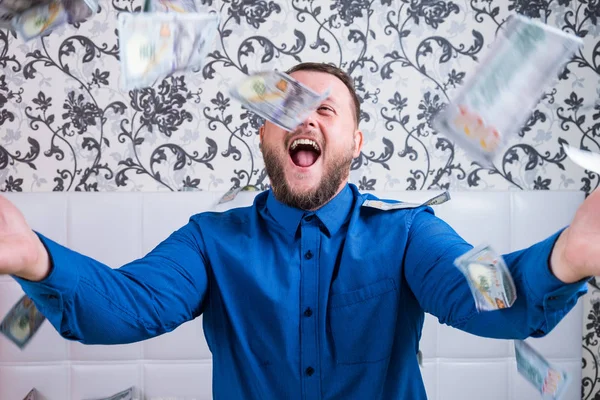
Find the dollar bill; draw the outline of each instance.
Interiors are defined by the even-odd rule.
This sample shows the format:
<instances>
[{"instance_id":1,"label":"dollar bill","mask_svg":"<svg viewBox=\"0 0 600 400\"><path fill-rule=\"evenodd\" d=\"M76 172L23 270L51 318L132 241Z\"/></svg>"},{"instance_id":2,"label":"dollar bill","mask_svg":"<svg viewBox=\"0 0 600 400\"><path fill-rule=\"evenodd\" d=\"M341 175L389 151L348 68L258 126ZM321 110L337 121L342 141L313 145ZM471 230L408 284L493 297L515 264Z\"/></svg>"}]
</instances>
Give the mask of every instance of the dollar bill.
<instances>
[{"instance_id":1,"label":"dollar bill","mask_svg":"<svg viewBox=\"0 0 600 400\"><path fill-rule=\"evenodd\" d=\"M248 185L247 186L241 187L242 186L232 188L223 195L220 199L217 204L221 204L229 202L235 199L240 192L245 191L257 191L256 187Z\"/></svg>"},{"instance_id":2,"label":"dollar bill","mask_svg":"<svg viewBox=\"0 0 600 400\"><path fill-rule=\"evenodd\" d=\"M67 22L69 17L64 5L61 1L56 0L49 3L32 7L17 15L13 20L13 26L19 36L25 41L38 37Z\"/></svg>"},{"instance_id":3,"label":"dollar bill","mask_svg":"<svg viewBox=\"0 0 600 400\"><path fill-rule=\"evenodd\" d=\"M166 13L170 12L183 13L195 13L199 11L195 1L193 0L146 0L144 4L144 12L161 12Z\"/></svg>"},{"instance_id":4,"label":"dollar bill","mask_svg":"<svg viewBox=\"0 0 600 400\"><path fill-rule=\"evenodd\" d=\"M585 169L593 172L600 175L600 154L594 152L583 150L578 149L578 148L563 144L563 147L567 156L575 163L581 167Z\"/></svg>"},{"instance_id":5,"label":"dollar bill","mask_svg":"<svg viewBox=\"0 0 600 400\"><path fill-rule=\"evenodd\" d=\"M285 130L292 131L309 116L329 94L329 90L322 94L317 93L286 74L278 71L256 73L248 76L231 89L230 94L248 109Z\"/></svg>"},{"instance_id":6,"label":"dollar bill","mask_svg":"<svg viewBox=\"0 0 600 400\"><path fill-rule=\"evenodd\" d=\"M432 124L435 129L451 137L474 158L482 164L489 165L511 137L516 135L527 120L543 93L574 53L583 46L583 39L565 32L519 15L515 15L510 17L485 57L448 106L433 119Z\"/></svg>"},{"instance_id":7,"label":"dollar bill","mask_svg":"<svg viewBox=\"0 0 600 400\"><path fill-rule=\"evenodd\" d=\"M475 300L476 308L480 311L488 311L501 309L511 307L514 303L517 297L516 289L511 275L502 257L498 254L488 245L481 245L472 249L468 252L456 259L454 263L465 276Z\"/></svg>"},{"instance_id":8,"label":"dollar bill","mask_svg":"<svg viewBox=\"0 0 600 400\"><path fill-rule=\"evenodd\" d=\"M518 372L536 388L542 395L542 399L560 399L569 383L569 377L566 372L553 366L525 341L515 340L514 345Z\"/></svg>"},{"instance_id":9,"label":"dollar bill","mask_svg":"<svg viewBox=\"0 0 600 400\"><path fill-rule=\"evenodd\" d=\"M45 317L40 313L31 299L25 294L12 308L0 324L0 332L6 336L10 340L22 349L26 346L38 330L43 322L45 321Z\"/></svg>"},{"instance_id":10,"label":"dollar bill","mask_svg":"<svg viewBox=\"0 0 600 400\"><path fill-rule=\"evenodd\" d=\"M450 200L450 194L446 191L422 203L396 202L387 202L379 200L371 200L369 199L364 201L361 206L379 209L387 211L391 210L400 209L404 209L415 208L423 206L430 206L439 205L444 203Z\"/></svg>"},{"instance_id":11,"label":"dollar bill","mask_svg":"<svg viewBox=\"0 0 600 400\"><path fill-rule=\"evenodd\" d=\"M37 390L34 388L27 394L23 400L39 400L39 398Z\"/></svg>"},{"instance_id":12,"label":"dollar bill","mask_svg":"<svg viewBox=\"0 0 600 400\"><path fill-rule=\"evenodd\" d=\"M132 387L108 397L92 399L95 400L132 400L136 399L135 394L135 387L132 386Z\"/></svg>"},{"instance_id":13,"label":"dollar bill","mask_svg":"<svg viewBox=\"0 0 600 400\"><path fill-rule=\"evenodd\" d=\"M162 79L175 72L181 72L196 68L201 68L216 33L220 17L215 13L192 13L188 14L170 13L121 13L118 18L121 66L122 84L125 89L133 89L151 86L157 79Z\"/></svg>"}]
</instances>

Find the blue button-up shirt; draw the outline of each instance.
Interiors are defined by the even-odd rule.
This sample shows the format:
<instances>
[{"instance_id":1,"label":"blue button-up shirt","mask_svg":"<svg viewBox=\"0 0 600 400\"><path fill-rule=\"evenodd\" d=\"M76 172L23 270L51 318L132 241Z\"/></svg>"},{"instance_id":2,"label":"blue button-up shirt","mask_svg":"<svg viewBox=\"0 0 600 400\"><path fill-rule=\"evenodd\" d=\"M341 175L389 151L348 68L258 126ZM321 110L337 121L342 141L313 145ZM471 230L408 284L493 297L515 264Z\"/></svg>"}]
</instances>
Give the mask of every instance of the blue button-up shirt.
<instances>
[{"instance_id":1,"label":"blue button-up shirt","mask_svg":"<svg viewBox=\"0 0 600 400\"><path fill-rule=\"evenodd\" d=\"M552 275L547 262L557 234L525 250L504 255L517 287L518 298L511 308L498 311L477 313L469 287L460 271L452 264L455 259L472 248L426 206L385 211L361 205L373 195L359 193L356 187L348 184L332 201L313 213L285 206L269 191L259 194L251 207L198 214L143 258L115 270L40 236L50 253L54 268L48 277L39 284L17 279L44 315L64 337L86 343L107 344L136 342L167 332L203 313L205 336L213 356L213 391L215 400L316 399L426 399L417 356L425 311L437 316L441 322L472 333L495 338L521 338L544 335L552 329L585 291L585 283L564 285Z\"/></svg>"}]
</instances>

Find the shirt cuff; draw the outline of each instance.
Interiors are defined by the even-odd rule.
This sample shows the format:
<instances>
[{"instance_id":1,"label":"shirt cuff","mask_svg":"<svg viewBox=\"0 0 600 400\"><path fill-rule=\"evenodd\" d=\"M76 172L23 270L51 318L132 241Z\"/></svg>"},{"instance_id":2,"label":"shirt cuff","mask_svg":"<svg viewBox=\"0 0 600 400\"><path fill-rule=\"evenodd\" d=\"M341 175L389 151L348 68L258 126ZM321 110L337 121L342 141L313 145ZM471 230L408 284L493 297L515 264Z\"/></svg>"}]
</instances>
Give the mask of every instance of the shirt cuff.
<instances>
[{"instance_id":1,"label":"shirt cuff","mask_svg":"<svg viewBox=\"0 0 600 400\"><path fill-rule=\"evenodd\" d=\"M79 279L79 275L78 270L73 263L69 262L73 257L73 251L49 239L37 232L35 232L43 243L48 252L51 266L51 270L48 276L42 280L36 282L14 276L13 277L21 286L25 293L31 298L43 314L43 308L62 309L65 298L71 296L77 286Z\"/></svg>"},{"instance_id":2,"label":"shirt cuff","mask_svg":"<svg viewBox=\"0 0 600 400\"><path fill-rule=\"evenodd\" d=\"M579 297L587 292L587 282L590 278L586 278L576 282L568 284L561 281L552 273L550 263L550 257L557 239L564 229L558 232L547 239L534 245L526 253L525 257L529 258L525 272L526 287L535 300L543 305L546 322L546 326L543 330L545 334L555 327L560 321L575 305Z\"/></svg>"}]
</instances>

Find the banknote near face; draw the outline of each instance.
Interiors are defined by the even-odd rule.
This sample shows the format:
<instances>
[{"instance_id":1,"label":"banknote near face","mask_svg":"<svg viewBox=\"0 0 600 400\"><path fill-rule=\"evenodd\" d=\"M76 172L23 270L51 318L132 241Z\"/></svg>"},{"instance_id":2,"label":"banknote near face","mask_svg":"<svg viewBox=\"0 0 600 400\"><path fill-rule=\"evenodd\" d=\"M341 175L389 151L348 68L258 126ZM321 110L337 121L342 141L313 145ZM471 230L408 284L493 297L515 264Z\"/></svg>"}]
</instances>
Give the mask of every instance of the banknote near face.
<instances>
[{"instance_id":1,"label":"banknote near face","mask_svg":"<svg viewBox=\"0 0 600 400\"><path fill-rule=\"evenodd\" d=\"M26 346L38 330L45 319L45 318L38 310L33 302L28 296L24 295L13 307L5 317L0 325L0 332L6 336L10 340L22 349Z\"/></svg>"},{"instance_id":2,"label":"banknote near face","mask_svg":"<svg viewBox=\"0 0 600 400\"><path fill-rule=\"evenodd\" d=\"M516 340L514 342L517 365L518 372L533 385L542 395L542 399L560 399L569 383L569 377L566 372L554 367L534 349L524 341Z\"/></svg>"},{"instance_id":3,"label":"banknote near face","mask_svg":"<svg viewBox=\"0 0 600 400\"><path fill-rule=\"evenodd\" d=\"M39 398L37 390L34 388L27 394L23 400L38 400Z\"/></svg>"},{"instance_id":4,"label":"banknote near face","mask_svg":"<svg viewBox=\"0 0 600 400\"><path fill-rule=\"evenodd\" d=\"M278 71L256 73L248 76L231 89L231 95L238 100L247 108L262 117L288 131L292 131L314 111L329 94L329 90L322 94L317 93L286 74Z\"/></svg>"},{"instance_id":5,"label":"banknote near face","mask_svg":"<svg viewBox=\"0 0 600 400\"><path fill-rule=\"evenodd\" d=\"M201 68L216 33L220 17L215 13L192 13L188 14L172 13L160 13L120 13L118 18L122 84L126 90L151 86L158 79L162 79L175 72L182 72L187 70Z\"/></svg>"}]
</instances>

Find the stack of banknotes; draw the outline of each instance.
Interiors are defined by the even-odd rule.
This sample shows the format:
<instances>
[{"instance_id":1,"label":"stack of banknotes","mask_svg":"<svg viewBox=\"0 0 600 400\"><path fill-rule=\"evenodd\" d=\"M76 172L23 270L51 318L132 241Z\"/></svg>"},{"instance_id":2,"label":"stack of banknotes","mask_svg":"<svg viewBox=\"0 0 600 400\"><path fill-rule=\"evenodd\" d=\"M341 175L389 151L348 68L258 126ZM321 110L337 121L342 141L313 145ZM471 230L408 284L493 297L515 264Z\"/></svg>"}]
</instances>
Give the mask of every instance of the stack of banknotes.
<instances>
[{"instance_id":1,"label":"stack of banknotes","mask_svg":"<svg viewBox=\"0 0 600 400\"><path fill-rule=\"evenodd\" d=\"M192 0L146 0L143 13L120 13L118 19L118 28L120 45L121 77L123 88L128 90L152 86L156 81L174 73L201 68L218 29L219 15L215 12L199 11Z\"/></svg>"},{"instance_id":2,"label":"stack of banknotes","mask_svg":"<svg viewBox=\"0 0 600 400\"><path fill-rule=\"evenodd\" d=\"M98 0L0 0L0 28L9 28L14 29L22 40L27 41L47 33L59 26L66 23L75 23L83 21L99 11Z\"/></svg>"}]
</instances>

